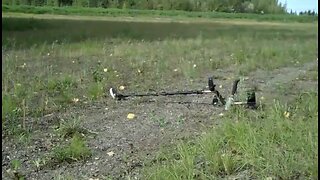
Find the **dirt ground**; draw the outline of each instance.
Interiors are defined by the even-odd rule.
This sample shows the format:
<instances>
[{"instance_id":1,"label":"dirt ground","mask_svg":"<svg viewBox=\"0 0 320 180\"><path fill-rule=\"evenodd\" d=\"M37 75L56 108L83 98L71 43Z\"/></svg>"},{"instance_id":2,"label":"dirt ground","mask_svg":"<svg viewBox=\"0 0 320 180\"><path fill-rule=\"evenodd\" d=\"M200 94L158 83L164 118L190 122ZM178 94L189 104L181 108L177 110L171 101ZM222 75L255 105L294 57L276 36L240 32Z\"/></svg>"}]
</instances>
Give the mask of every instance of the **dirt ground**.
<instances>
[{"instance_id":1,"label":"dirt ground","mask_svg":"<svg viewBox=\"0 0 320 180\"><path fill-rule=\"evenodd\" d=\"M2 179L11 179L6 171L10 168L12 159L19 159L21 163L20 173L24 175L26 179L51 179L70 176L76 179L103 179L110 178L114 179L141 178L140 171L146 161L151 161L162 147L168 147L174 145L180 140L191 139L200 135L213 125L220 123L219 119L224 108L211 106L212 94L196 95L164 97L153 97L135 98L124 101L116 101L107 95L104 100L93 104L84 104L51 114L38 119L28 119L28 127L31 127L33 133L28 142L24 144L20 144L2 135ZM318 60L305 64L297 64L287 67L270 71L259 70L251 73L241 86L256 86L256 94L258 102L264 96L264 105L271 105L274 99L288 102L300 92L312 90L318 93L318 81L301 79L299 77L318 66ZM59 164L52 167L45 167L40 170L36 169L33 162L36 159L47 155L58 141L58 137L54 131L54 126L59 124L62 119L70 118L72 116L79 116L81 120L81 127L97 133L97 135L86 135L86 140L93 154L91 158L85 161ZM233 69L220 69L213 73L217 87L222 86L219 90L224 96L231 92ZM206 87L209 74L205 74L194 81L193 86L201 89ZM189 90L182 82L163 89L174 90ZM131 120L127 119L127 113L133 113L137 116ZM287 86L289 91L281 90L280 85ZM115 154L110 156L110 151Z\"/></svg>"}]
</instances>

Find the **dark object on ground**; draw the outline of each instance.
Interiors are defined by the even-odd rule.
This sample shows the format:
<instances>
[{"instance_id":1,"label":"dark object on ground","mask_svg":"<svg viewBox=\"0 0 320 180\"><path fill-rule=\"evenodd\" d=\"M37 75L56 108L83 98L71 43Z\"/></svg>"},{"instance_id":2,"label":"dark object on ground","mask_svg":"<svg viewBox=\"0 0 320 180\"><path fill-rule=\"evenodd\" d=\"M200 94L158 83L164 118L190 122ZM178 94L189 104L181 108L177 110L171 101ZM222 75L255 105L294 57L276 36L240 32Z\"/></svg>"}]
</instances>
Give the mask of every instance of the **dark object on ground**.
<instances>
[{"instance_id":1,"label":"dark object on ground","mask_svg":"<svg viewBox=\"0 0 320 180\"><path fill-rule=\"evenodd\" d=\"M220 101L222 105L224 105L226 110L228 110L231 105L247 105L247 107L251 107L249 108L255 107L256 103L255 92L251 91L247 93L247 101L245 102L234 102L233 98L237 90L238 83L240 82L240 79L236 79L233 84L231 96L228 98L228 102L226 104L225 98L220 94L218 90L216 90L216 86L213 81L213 77L209 77L208 80L208 86L209 90L193 90L185 91L165 92L149 92L142 94L137 93L127 94L121 94L117 92L115 88L110 88L109 92L113 99L122 100L123 100L129 97L134 97L155 96L165 96L180 95L201 94L210 93L214 93L213 99L212 101L212 105L217 105L219 101Z\"/></svg>"},{"instance_id":2,"label":"dark object on ground","mask_svg":"<svg viewBox=\"0 0 320 180\"><path fill-rule=\"evenodd\" d=\"M252 89L251 91L248 91L247 94L247 104L248 108L254 108L252 109L256 108L256 98L255 93Z\"/></svg>"}]
</instances>

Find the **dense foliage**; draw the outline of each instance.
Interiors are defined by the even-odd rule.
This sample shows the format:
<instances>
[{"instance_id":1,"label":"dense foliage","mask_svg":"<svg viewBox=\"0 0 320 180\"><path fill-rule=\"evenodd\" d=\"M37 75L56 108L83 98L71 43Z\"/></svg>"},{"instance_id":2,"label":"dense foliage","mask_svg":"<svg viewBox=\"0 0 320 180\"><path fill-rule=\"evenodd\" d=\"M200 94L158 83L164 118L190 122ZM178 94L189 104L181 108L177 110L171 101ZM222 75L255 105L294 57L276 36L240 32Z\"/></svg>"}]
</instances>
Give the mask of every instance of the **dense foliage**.
<instances>
[{"instance_id":1,"label":"dense foliage","mask_svg":"<svg viewBox=\"0 0 320 180\"><path fill-rule=\"evenodd\" d=\"M277 1L279 0L4 0L1 4L10 5L23 5L46 6L66 6L89 7L118 8L123 9L138 9L161 10L173 10L196 11L207 11L230 12L253 13L282 14L286 13L286 4L282 4Z\"/></svg>"}]
</instances>

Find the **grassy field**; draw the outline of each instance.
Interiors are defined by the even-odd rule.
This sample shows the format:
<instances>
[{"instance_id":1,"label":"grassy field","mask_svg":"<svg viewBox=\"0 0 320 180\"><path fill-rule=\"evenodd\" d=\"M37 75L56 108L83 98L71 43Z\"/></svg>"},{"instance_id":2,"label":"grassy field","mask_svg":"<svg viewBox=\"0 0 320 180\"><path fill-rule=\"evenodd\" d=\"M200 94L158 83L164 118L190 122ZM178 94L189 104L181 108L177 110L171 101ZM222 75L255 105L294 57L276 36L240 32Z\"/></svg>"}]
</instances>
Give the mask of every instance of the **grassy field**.
<instances>
[{"instance_id":1,"label":"grassy field","mask_svg":"<svg viewBox=\"0 0 320 180\"><path fill-rule=\"evenodd\" d=\"M224 22L220 20L215 21L206 19L196 23L187 19L157 19L136 22L107 19L96 20L92 17L72 19L67 17L60 19L43 16L39 18L2 17L2 118L3 136L13 140L19 145L19 140L36 135L30 123L35 119L40 122L48 115L55 113L64 113L73 108L83 108L88 105L103 101L109 88L123 86L129 91L144 91L152 89L161 90L180 88L185 89L199 88L199 79L223 71L221 79L231 79L235 77L251 77L256 72L263 72L257 76L288 68L295 74L300 73L293 69L317 60L317 33L318 25L313 23L266 23L262 22L250 23L238 20ZM225 113L221 119L222 123L207 131L200 138L184 141L171 151L161 153L151 164L147 163L142 172L147 179L208 179L227 177L278 178L282 179L309 178L318 178L318 99L318 92L310 87L303 90L295 88L278 89L267 93L285 98L284 91L296 94L293 101L286 103L279 100L267 99L271 106L255 111L237 108ZM78 137L82 131L74 120L72 124L61 124L59 133L63 139L71 137L71 144L58 147L51 154L55 164L67 161L71 162L89 158L92 154L85 144L86 139ZM318 84L317 68L297 77ZM12 7L2 6L3 10L13 12L23 12ZM118 104L108 102L107 108L114 109ZM42 8L31 7L31 13ZM65 8L65 11L73 12L72 9ZM211 118L199 116L194 118Z\"/></svg>"},{"instance_id":2,"label":"grassy field","mask_svg":"<svg viewBox=\"0 0 320 180\"><path fill-rule=\"evenodd\" d=\"M103 8L92 8L70 7L52 7L30 6L16 6L2 5L2 12L28 13L37 14L49 14L72 15L85 15L106 16L117 17L121 16L140 17L172 17L177 18L181 17L186 18L186 17L199 19L203 18L207 18L211 19L213 18L234 19L248 19L260 21L269 21L292 22L318 22L318 16L305 16L285 15L263 14L264 15L254 14L248 14L244 13L240 14L234 13L208 12L190 12L182 11L150 10L121 9Z\"/></svg>"}]
</instances>

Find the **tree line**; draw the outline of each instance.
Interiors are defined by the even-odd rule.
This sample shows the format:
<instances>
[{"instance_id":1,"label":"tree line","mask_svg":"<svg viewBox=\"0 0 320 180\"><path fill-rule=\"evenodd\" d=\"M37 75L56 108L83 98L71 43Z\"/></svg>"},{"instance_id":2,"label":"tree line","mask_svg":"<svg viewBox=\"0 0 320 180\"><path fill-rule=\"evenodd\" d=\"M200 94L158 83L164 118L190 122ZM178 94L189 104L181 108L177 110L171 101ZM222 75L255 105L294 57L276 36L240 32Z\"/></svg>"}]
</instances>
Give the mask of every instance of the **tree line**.
<instances>
[{"instance_id":1,"label":"tree line","mask_svg":"<svg viewBox=\"0 0 320 180\"><path fill-rule=\"evenodd\" d=\"M300 15L304 15L315 16L319 15L313 10L314 11L309 10L307 11L302 11L298 14Z\"/></svg>"},{"instance_id":2,"label":"tree line","mask_svg":"<svg viewBox=\"0 0 320 180\"><path fill-rule=\"evenodd\" d=\"M22 5L45 6L55 6L59 7L64 6L89 7L113 8L126 9L137 9L160 10L172 10L195 11L214 11L218 12L239 13L253 13L280 14L286 14L286 4L282 4L277 1L279 0L3 0L1 4L14 5Z\"/></svg>"}]
</instances>

